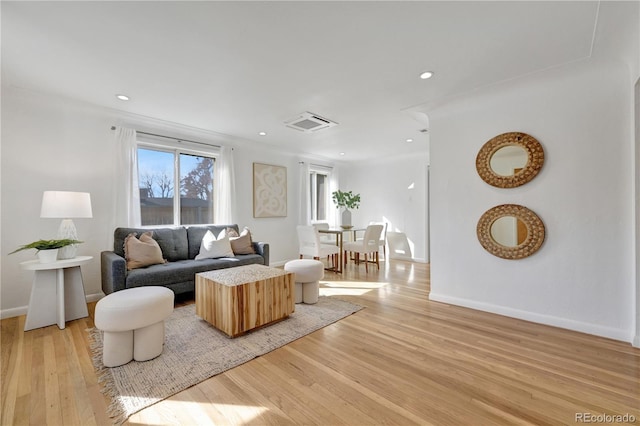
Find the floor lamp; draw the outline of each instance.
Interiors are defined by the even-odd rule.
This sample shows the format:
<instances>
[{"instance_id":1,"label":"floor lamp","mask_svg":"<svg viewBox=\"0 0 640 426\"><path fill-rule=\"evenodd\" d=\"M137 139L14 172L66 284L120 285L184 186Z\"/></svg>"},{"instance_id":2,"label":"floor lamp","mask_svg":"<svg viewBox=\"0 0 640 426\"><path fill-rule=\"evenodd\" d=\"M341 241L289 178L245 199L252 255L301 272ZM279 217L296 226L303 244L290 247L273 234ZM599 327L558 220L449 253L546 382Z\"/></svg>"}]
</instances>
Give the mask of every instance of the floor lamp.
<instances>
[{"instance_id":1,"label":"floor lamp","mask_svg":"<svg viewBox=\"0 0 640 426\"><path fill-rule=\"evenodd\" d=\"M42 200L41 213L40 218L61 218L63 219L58 229L57 239L69 239L78 240L76 228L71 218L92 218L92 212L90 194L85 192L51 191L44 191ZM70 259L76 257L77 248L77 244L73 244L59 249L58 254L58 259Z\"/></svg>"}]
</instances>

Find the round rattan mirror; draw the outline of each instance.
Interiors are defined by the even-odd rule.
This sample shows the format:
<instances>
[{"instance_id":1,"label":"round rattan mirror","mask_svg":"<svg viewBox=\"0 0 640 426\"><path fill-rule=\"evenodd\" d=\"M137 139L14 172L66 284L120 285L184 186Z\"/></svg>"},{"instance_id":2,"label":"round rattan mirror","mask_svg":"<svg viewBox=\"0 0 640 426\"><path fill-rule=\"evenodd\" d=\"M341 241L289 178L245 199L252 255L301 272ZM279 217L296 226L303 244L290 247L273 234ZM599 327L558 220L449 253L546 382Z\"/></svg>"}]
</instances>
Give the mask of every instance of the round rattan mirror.
<instances>
[{"instance_id":1,"label":"round rattan mirror","mask_svg":"<svg viewBox=\"0 0 640 426\"><path fill-rule=\"evenodd\" d=\"M480 244L491 254L504 259L521 259L532 255L540 248L545 238L545 228L541 219L531 210L520 205L512 204L504 204L492 208L483 214L477 225L477 234Z\"/></svg>"},{"instance_id":2,"label":"round rattan mirror","mask_svg":"<svg viewBox=\"0 0 640 426\"><path fill-rule=\"evenodd\" d=\"M532 180L540 171L544 162L544 151L540 143L533 137L525 133L517 132L512 132L499 135L486 142L480 150L476 158L476 169L481 178L490 185L501 188L511 188L520 186Z\"/></svg>"}]
</instances>

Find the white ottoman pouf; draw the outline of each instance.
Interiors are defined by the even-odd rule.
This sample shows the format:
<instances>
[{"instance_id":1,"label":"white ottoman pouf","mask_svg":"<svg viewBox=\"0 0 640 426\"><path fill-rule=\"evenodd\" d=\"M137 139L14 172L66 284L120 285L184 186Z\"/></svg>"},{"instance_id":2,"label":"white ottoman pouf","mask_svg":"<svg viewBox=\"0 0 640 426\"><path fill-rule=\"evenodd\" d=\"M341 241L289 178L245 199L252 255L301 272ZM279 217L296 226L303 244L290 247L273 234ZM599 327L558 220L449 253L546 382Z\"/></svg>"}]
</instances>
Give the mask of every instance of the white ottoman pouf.
<instances>
[{"instance_id":1,"label":"white ottoman pouf","mask_svg":"<svg viewBox=\"0 0 640 426\"><path fill-rule=\"evenodd\" d=\"M295 303L301 303L312 304L317 303L319 294L319 282L324 276L324 267L322 262L316 260L306 259L287 261L284 267L285 271L295 273Z\"/></svg>"},{"instance_id":2,"label":"white ottoman pouf","mask_svg":"<svg viewBox=\"0 0 640 426\"><path fill-rule=\"evenodd\" d=\"M103 343L103 364L107 367L116 367L127 363L133 359L137 361L145 361L157 357L162 353L164 341L164 320L173 312L174 302L174 292L166 287L154 286L145 286L118 291L110 294L98 301L95 310L95 326L104 332Z\"/></svg>"}]
</instances>

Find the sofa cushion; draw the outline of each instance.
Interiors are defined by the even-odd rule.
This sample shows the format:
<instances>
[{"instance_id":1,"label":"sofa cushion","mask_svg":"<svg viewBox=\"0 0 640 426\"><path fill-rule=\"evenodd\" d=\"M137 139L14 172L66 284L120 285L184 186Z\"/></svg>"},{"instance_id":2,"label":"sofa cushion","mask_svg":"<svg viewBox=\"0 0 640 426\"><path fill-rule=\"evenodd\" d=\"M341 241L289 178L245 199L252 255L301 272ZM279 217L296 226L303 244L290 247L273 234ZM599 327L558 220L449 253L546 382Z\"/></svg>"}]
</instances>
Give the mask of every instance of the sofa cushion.
<instances>
[{"instance_id":1,"label":"sofa cushion","mask_svg":"<svg viewBox=\"0 0 640 426\"><path fill-rule=\"evenodd\" d=\"M152 237L152 232L150 231L142 234L139 239L136 237L136 233L129 234L125 239L124 245L125 257L127 264L127 269L131 270L157 264L165 263L166 262L163 258L162 252L157 242Z\"/></svg>"},{"instance_id":2,"label":"sofa cushion","mask_svg":"<svg viewBox=\"0 0 640 426\"><path fill-rule=\"evenodd\" d=\"M198 255L196 255L195 260L199 260L211 258L233 257L234 253L231 247L230 241L228 237L221 232L218 239L214 236L212 232L208 230L205 234L201 242L201 246Z\"/></svg>"},{"instance_id":3,"label":"sofa cushion","mask_svg":"<svg viewBox=\"0 0 640 426\"><path fill-rule=\"evenodd\" d=\"M151 285L169 286L175 283L195 281L195 274L201 272L230 267L241 266L255 263L264 264L264 259L259 255L255 254L253 255L242 255L231 258L209 259L205 259L197 261L191 260L184 260L162 264L154 265L145 268L132 270L128 273L126 283L127 288Z\"/></svg>"},{"instance_id":4,"label":"sofa cushion","mask_svg":"<svg viewBox=\"0 0 640 426\"><path fill-rule=\"evenodd\" d=\"M235 255L242 254L255 254L255 250L252 242L250 230L246 226L239 236L235 230L229 233L229 238L232 249Z\"/></svg>"},{"instance_id":5,"label":"sofa cushion","mask_svg":"<svg viewBox=\"0 0 640 426\"><path fill-rule=\"evenodd\" d=\"M153 237L158 243L162 251L163 257L170 262L187 259L189 254L189 247L187 239L187 230L183 227L175 228L157 228L153 229L143 228L117 228L114 232L114 252L124 258L124 239L131 233L136 233L141 234L148 231L153 231Z\"/></svg>"},{"instance_id":6,"label":"sofa cushion","mask_svg":"<svg viewBox=\"0 0 640 426\"><path fill-rule=\"evenodd\" d=\"M194 259L199 253L202 240L207 231L210 230L215 237L217 238L220 233L227 228L232 228L238 231L238 226L234 224L235 225L212 225L194 226L190 226L187 228L188 244L188 259Z\"/></svg>"}]
</instances>

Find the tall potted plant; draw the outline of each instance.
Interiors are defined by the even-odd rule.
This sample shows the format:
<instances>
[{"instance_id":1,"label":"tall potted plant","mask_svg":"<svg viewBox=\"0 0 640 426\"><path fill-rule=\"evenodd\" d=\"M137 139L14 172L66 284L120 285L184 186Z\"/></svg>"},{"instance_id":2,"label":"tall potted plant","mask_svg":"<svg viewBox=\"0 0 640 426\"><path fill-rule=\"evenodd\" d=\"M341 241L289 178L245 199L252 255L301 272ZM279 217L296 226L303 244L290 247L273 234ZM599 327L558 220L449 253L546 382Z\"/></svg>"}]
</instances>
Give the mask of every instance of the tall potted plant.
<instances>
[{"instance_id":1,"label":"tall potted plant","mask_svg":"<svg viewBox=\"0 0 640 426\"><path fill-rule=\"evenodd\" d=\"M341 216L341 228L348 229L352 227L351 218L351 209L358 209L360 202L360 194L355 194L351 191L345 191L337 190L332 193L332 199L337 208L343 208Z\"/></svg>"}]
</instances>

